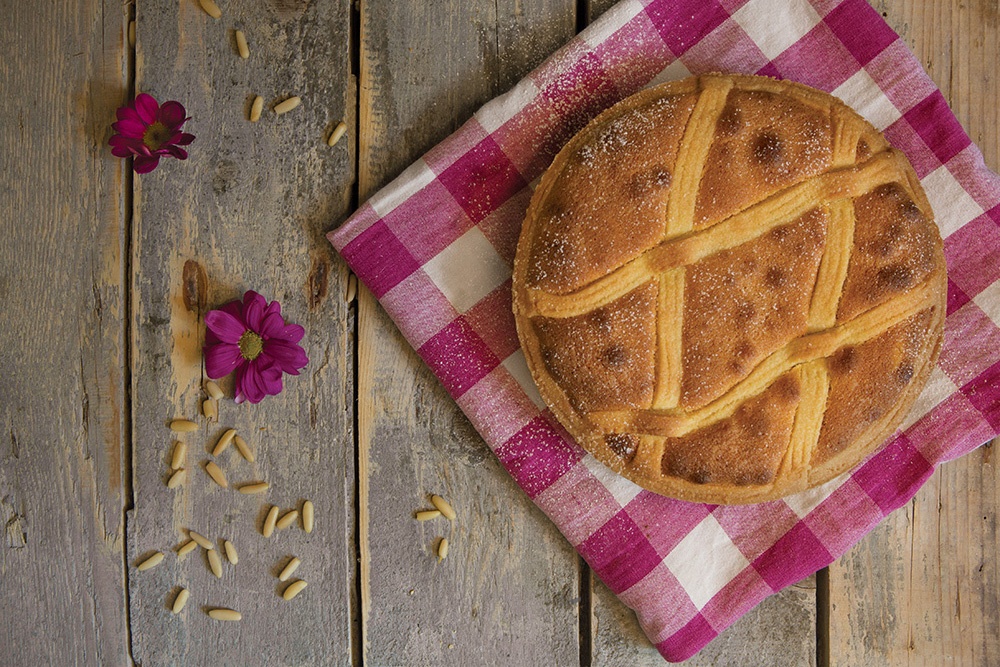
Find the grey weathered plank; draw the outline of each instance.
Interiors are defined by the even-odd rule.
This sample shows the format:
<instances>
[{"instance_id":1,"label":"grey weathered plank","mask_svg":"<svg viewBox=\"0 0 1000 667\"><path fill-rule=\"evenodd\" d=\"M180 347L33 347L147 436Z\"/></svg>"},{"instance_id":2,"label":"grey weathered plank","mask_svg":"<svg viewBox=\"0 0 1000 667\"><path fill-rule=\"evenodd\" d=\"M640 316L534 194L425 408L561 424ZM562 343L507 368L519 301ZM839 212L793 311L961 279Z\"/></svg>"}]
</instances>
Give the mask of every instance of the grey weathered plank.
<instances>
[{"instance_id":1,"label":"grey weathered plank","mask_svg":"<svg viewBox=\"0 0 1000 667\"><path fill-rule=\"evenodd\" d=\"M830 568L830 639L831 665L992 665L1000 663L1000 608L996 602L1000 576L995 553L998 536L995 517L1000 498L1000 478L989 447L942 466L909 505L890 516L887 521ZM959 119L984 154L986 164L995 170L1000 166L1000 104L1000 89L994 73L999 51L996 3L981 0L959 3L906 1L897 3L871 2L909 45L945 95Z\"/></svg>"},{"instance_id":2,"label":"grey weathered plank","mask_svg":"<svg viewBox=\"0 0 1000 667\"><path fill-rule=\"evenodd\" d=\"M0 153L2 229L0 247L0 329L4 332L0 355L5 384L0 391L0 619L0 663L7 665L52 664L123 664L127 658L123 588L123 456L125 444L123 381L123 240L121 234L122 170L106 148L115 109L123 98L122 55L123 16L120 2L62 0L43 4L3 3L3 36L0 43Z\"/></svg>"},{"instance_id":3,"label":"grey weathered plank","mask_svg":"<svg viewBox=\"0 0 1000 667\"><path fill-rule=\"evenodd\" d=\"M578 560L572 549L508 476L444 390L406 343L366 290L359 297L359 470L361 489L362 590L366 665L579 664L578 621ZM574 33L574 3L562 1L502 2L362 3L360 102L361 125L360 188L362 200L466 120L479 106L507 88ZM443 520L418 525L412 512L427 505L431 492L450 497L460 517L452 527ZM451 538L451 555L439 564L431 553L438 536Z\"/></svg>"},{"instance_id":4,"label":"grey weathered plank","mask_svg":"<svg viewBox=\"0 0 1000 667\"><path fill-rule=\"evenodd\" d=\"M130 600L133 654L139 664L351 664L353 550L352 521L354 474L352 398L353 355L344 292L346 275L322 234L347 212L354 169L350 139L330 148L324 143L328 131L344 116L353 124L349 53L349 5L339 0L220 1L224 17L213 21L194 1L151 0L138 4L137 90L184 102L192 119L186 128L197 136L188 162L165 161L154 173L136 177L133 276L134 509L129 518ZM281 302L284 316L305 326L309 365L299 377L286 377L284 393L253 406L222 400L218 425L200 419L202 314L251 288ZM215 441L226 427L236 427L256 450L256 464L247 464L231 448L217 459L233 483L264 479L272 485L265 496L247 496L213 485L202 468ZM214 540L229 538L240 551L240 563L217 580L209 573L201 550L179 562L172 550L184 540L183 527L192 527ZM295 527L266 540L259 531L267 504L293 508L308 498L316 502L317 528L310 536ZM176 492L165 488L169 447L174 439L165 424L173 416L196 418L200 431L180 437L188 443L188 483ZM294 602L282 601L276 573L291 554L303 560L297 575L310 585ZM138 573L132 567L140 557L153 549L168 550L167 560L155 570ZM211 606L229 606L244 613L242 624L213 622L204 611ZM301 107L279 118L270 110L276 101L295 93L304 99ZM190 588L191 599L180 617L167 610L179 586ZM267 108L257 125L246 120L252 94L264 96ZM237 57L233 29L243 28L252 51L249 61ZM222 385L232 397L231 382Z\"/></svg>"}]
</instances>

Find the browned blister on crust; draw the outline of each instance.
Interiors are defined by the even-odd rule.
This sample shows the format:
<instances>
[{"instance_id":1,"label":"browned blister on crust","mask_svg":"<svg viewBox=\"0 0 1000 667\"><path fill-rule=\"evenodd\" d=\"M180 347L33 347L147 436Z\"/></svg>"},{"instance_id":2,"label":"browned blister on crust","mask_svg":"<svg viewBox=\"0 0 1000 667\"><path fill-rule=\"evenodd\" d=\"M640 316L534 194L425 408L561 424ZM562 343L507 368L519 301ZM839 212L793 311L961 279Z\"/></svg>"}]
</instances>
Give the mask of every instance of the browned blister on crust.
<instances>
[{"instance_id":1,"label":"browned blister on crust","mask_svg":"<svg viewBox=\"0 0 1000 667\"><path fill-rule=\"evenodd\" d=\"M925 384L941 347L947 279L941 239L926 197L910 164L867 122L834 97L799 84L751 76L706 75L647 89L604 112L566 145L540 181L525 219L514 264L513 305L520 343L540 393L567 431L600 461L649 490L685 500L731 504L765 501L816 486L855 466L892 434Z\"/></svg>"}]
</instances>

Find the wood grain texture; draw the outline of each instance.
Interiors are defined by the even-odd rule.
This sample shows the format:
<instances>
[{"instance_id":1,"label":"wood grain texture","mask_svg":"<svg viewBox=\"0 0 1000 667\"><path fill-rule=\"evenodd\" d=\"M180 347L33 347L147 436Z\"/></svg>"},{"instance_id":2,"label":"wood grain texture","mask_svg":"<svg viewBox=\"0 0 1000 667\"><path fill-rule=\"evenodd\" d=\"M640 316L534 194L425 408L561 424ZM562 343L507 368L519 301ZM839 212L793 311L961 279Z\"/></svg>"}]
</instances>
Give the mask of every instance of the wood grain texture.
<instances>
[{"instance_id":1,"label":"wood grain texture","mask_svg":"<svg viewBox=\"0 0 1000 667\"><path fill-rule=\"evenodd\" d=\"M881 526L830 567L830 665L960 665L983 666L1000 664L1000 609L997 602L998 581L996 512L1000 495L1000 476L992 459L992 448L984 448L942 466L907 506L891 515ZM909 45L944 94L962 124L984 154L986 165L995 170L1000 166L1000 109L995 67L1000 51L997 4L989 1L927 3L909 0L902 2L871 2Z\"/></svg>"},{"instance_id":2,"label":"wood grain texture","mask_svg":"<svg viewBox=\"0 0 1000 667\"><path fill-rule=\"evenodd\" d=\"M0 611L0 664L123 664L127 659L124 599L123 534L125 423L123 392L123 239L121 234L122 166L106 149L115 110L125 96L122 69L123 16L120 1L62 0L41 4L3 3L3 38L0 42L0 159L3 240L0 244L0 329L4 332L0 355L5 384L0 391Z\"/></svg>"},{"instance_id":3,"label":"wood grain texture","mask_svg":"<svg viewBox=\"0 0 1000 667\"><path fill-rule=\"evenodd\" d=\"M130 605L133 655L137 664L351 664L354 470L352 400L353 357L345 292L346 274L322 234L346 214L354 171L351 140L327 147L325 137L342 117L353 126L349 52L349 6L345 0L227 1L220 20L212 20L194 0L150 0L137 6L137 90L184 103L191 118L185 129L197 135L188 161L165 160L156 171L136 178L133 272L134 509L129 516ZM306 327L304 346L311 361L299 377L285 377L284 392L255 405L220 401L218 425L197 416L203 399L201 355L204 312L237 297L250 288L281 302L283 316ZM241 555L238 566L224 565L221 580L210 575L202 549L179 561L172 550L184 541L187 526L220 544L231 539ZM316 504L316 529L311 535L294 526L266 540L259 531L267 507L297 508L307 498ZM177 438L165 426L173 416L197 420L199 431L179 436L187 443L188 482L176 492L165 487L171 443ZM228 427L237 428L257 455L254 465L243 461L232 446L216 459L231 483L227 490L214 485L203 469L218 436ZM290 603L281 599L277 573L293 554L303 561L296 574L310 585ZM168 550L165 562L141 574L131 567L150 550ZM205 614L213 606L231 607L244 615L241 623L220 623ZM264 479L272 486L265 495L239 495L234 485ZM302 106L278 118L271 108L290 94L302 96ZM192 592L185 611L174 617L168 608L180 586ZM258 124L246 121L254 94L264 97L266 110ZM234 29L245 32L251 53L248 61L237 57ZM231 382L222 382L228 398L234 394Z\"/></svg>"},{"instance_id":4,"label":"wood grain texture","mask_svg":"<svg viewBox=\"0 0 1000 667\"><path fill-rule=\"evenodd\" d=\"M363 622L365 631L364 665L579 664L579 561L571 547L517 487L417 355L409 347L367 290L359 293L358 373ZM573 2L492 2L362 3L360 100L361 138L359 173L362 200L455 129L479 107L522 76L573 33ZM428 507L431 493L441 494L453 502L459 518L451 525L442 518L424 524L414 521L413 511ZM449 557L439 564L433 554L438 538L447 535L451 544Z\"/></svg>"}]
</instances>

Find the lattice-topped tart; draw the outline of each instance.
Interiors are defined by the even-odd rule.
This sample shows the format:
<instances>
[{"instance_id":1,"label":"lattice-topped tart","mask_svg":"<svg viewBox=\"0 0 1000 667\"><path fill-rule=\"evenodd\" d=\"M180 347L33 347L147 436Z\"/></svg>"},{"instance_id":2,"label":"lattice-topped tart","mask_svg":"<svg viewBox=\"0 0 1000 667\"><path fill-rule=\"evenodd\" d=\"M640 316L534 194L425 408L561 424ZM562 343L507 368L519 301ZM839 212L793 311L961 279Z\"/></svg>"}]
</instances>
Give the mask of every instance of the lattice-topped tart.
<instances>
[{"instance_id":1,"label":"lattice-topped tart","mask_svg":"<svg viewBox=\"0 0 1000 667\"><path fill-rule=\"evenodd\" d=\"M946 275L941 241L928 201L910 164L870 124L836 98L803 85L760 77L708 75L662 85L636 94L601 114L564 147L542 178L527 213L514 264L513 301L519 336L531 371L545 401L572 436L600 461L649 490L681 499L728 504L759 502L815 486L854 466L891 436L925 383L939 350L945 313Z\"/></svg>"}]
</instances>

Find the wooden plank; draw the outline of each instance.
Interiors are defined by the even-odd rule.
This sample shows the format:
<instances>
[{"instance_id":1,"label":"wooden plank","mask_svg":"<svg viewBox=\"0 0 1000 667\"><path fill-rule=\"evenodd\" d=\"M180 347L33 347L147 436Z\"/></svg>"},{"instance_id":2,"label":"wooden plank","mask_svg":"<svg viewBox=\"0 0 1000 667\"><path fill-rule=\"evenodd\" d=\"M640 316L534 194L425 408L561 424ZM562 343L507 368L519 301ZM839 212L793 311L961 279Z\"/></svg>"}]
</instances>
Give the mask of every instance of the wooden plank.
<instances>
[{"instance_id":1,"label":"wooden plank","mask_svg":"<svg viewBox=\"0 0 1000 667\"><path fill-rule=\"evenodd\" d=\"M994 551L998 538L995 517L1000 496L1000 478L989 447L942 466L908 506L894 513L881 526L830 568L830 640L831 664L899 665L1000 665L1000 615L996 594L1000 580ZM984 0L962 3L909 1L892 3L872 2L910 46L945 95L959 119L983 153L988 166L995 170L1000 166L999 104L995 65L1000 54L995 3Z\"/></svg>"},{"instance_id":2,"label":"wooden plank","mask_svg":"<svg viewBox=\"0 0 1000 667\"><path fill-rule=\"evenodd\" d=\"M123 255L120 165L106 147L114 112L123 96L122 59L123 16L120 1L61 0L42 4L5 3L0 62L0 170L4 174L0 205L4 213L0 251L0 328L4 333L0 362L5 383L0 393L0 612L0 664L124 664L127 660L123 556L124 456L123 343Z\"/></svg>"},{"instance_id":3,"label":"wooden plank","mask_svg":"<svg viewBox=\"0 0 1000 667\"><path fill-rule=\"evenodd\" d=\"M134 508L129 517L129 564L153 550L167 550L166 562L148 572L129 571L133 655L138 664L351 664L354 476L350 320L344 297L347 275L323 236L331 224L347 215L354 168L351 137L330 149L325 136L342 117L353 127L349 50L349 6L346 0L221 1L223 17L214 21L193 1L149 0L138 5L137 90L184 103L192 119L185 128L197 136L188 162L166 161L153 173L136 178L133 268ZM281 301L283 316L307 329L303 343L311 362L299 377L286 377L283 393L255 405L221 401L218 425L197 417L202 396L202 313L240 295L247 288ZM202 469L217 438L228 426L238 429L257 453L254 465L241 460L232 447L216 459L234 484L263 479L272 485L264 496L248 496L214 485ZM226 565L221 580L211 576L201 550L179 562L172 550L184 540L187 526L214 540L231 539L241 555L237 567ZM175 415L196 419L199 431L181 436L188 446L188 483L175 492L166 488L168 453L175 438L165 425ZM316 530L309 535L294 527L265 540L259 528L270 503L287 510L306 499L316 505ZM292 602L282 601L276 574L292 554L303 561L296 575L310 586ZM244 615L240 624L210 620L205 611L212 606L232 607ZM290 94L302 96L302 106L279 118L270 109ZM183 614L174 617L168 608L180 586L190 589L191 597ZM267 108L258 124L246 121L252 95L263 95ZM237 57L233 30L244 30L252 53L247 61ZM222 386L232 397L231 382Z\"/></svg>"},{"instance_id":4,"label":"wooden plank","mask_svg":"<svg viewBox=\"0 0 1000 667\"><path fill-rule=\"evenodd\" d=\"M358 382L361 554L365 665L578 664L579 569L576 553L513 482L434 377L404 341L370 294L362 289L359 302ZM488 2L362 3L360 105L361 122L360 187L362 200L465 121L480 106L522 76L573 34L574 3L561 1ZM428 506L431 493L443 494L453 502L459 517L452 526L442 519L418 525L412 512ZM451 539L451 554L439 564L432 551L440 535Z\"/></svg>"},{"instance_id":5,"label":"wooden plank","mask_svg":"<svg viewBox=\"0 0 1000 667\"><path fill-rule=\"evenodd\" d=\"M740 619L696 655L680 664L690 667L708 667L718 665L791 665L804 667L816 664L816 588L814 576L809 578L768 598ZM664 660L642 632L634 613L615 597L611 591L597 579L593 579L593 665L611 667L621 665L640 667L664 665Z\"/></svg>"}]
</instances>

